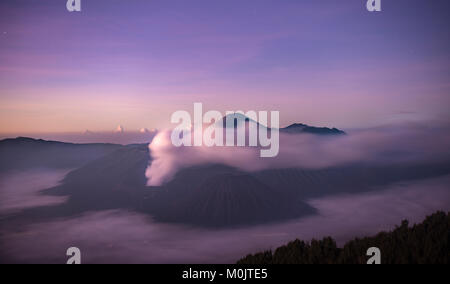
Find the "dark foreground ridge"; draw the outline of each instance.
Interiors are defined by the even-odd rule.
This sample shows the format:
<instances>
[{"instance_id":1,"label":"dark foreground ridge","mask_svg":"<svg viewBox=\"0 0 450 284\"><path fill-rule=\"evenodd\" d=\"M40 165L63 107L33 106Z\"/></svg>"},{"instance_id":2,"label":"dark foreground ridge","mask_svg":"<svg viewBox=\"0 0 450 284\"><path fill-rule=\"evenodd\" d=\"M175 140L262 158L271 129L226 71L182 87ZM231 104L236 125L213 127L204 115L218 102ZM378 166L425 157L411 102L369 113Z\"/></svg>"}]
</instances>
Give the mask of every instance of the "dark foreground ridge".
<instances>
[{"instance_id":1,"label":"dark foreground ridge","mask_svg":"<svg viewBox=\"0 0 450 284\"><path fill-rule=\"evenodd\" d=\"M403 221L402 224L391 232L382 232L373 237L352 240L346 243L343 248L338 248L335 241L330 237L325 238L321 241L313 240L309 243L298 240L292 242L275 250L275 252L268 251L247 256L239 261L238 264L318 264L365 264L368 258L366 254L368 248L373 247L379 248L381 252L381 264L450 264L450 213L438 212L428 217L421 223L410 227L408 221Z\"/></svg>"}]
</instances>

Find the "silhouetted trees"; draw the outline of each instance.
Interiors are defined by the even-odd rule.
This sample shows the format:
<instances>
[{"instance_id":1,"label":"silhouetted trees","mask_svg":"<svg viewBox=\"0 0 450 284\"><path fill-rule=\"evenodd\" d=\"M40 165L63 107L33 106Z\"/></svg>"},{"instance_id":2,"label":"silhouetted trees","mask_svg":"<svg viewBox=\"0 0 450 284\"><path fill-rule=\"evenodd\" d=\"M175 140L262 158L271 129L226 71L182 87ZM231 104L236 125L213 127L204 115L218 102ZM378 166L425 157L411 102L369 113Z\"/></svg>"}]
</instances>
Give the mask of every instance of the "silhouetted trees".
<instances>
[{"instance_id":1,"label":"silhouetted trees","mask_svg":"<svg viewBox=\"0 0 450 284\"><path fill-rule=\"evenodd\" d=\"M369 257L365 254L370 247L376 247L380 249L381 253L381 264L449 264L450 260L450 213L438 212L428 217L421 223L410 227L408 221L404 221L391 232L382 232L373 237L368 237L361 239L355 239L346 243L343 248L338 248L335 241L331 238L327 237L322 240L313 240L309 243L298 240L292 242L275 250L275 252L268 251L247 256L239 261L238 264L366 264Z\"/></svg>"}]
</instances>

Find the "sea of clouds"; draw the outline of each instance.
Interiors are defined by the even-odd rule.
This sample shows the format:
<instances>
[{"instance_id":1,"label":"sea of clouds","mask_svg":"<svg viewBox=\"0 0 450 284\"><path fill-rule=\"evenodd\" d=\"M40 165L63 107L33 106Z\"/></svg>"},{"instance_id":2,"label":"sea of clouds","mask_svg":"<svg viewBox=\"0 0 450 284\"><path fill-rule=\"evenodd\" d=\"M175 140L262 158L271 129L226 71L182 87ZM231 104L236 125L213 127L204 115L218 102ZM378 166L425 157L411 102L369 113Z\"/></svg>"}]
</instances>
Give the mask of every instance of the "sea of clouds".
<instances>
[{"instance_id":1,"label":"sea of clouds","mask_svg":"<svg viewBox=\"0 0 450 284\"><path fill-rule=\"evenodd\" d=\"M175 147L171 142L171 130L159 131L149 145L151 162L146 172L149 186L158 186L170 180L180 169L201 164L223 164L238 168L245 171L257 171L266 169L289 168L319 169L361 162L375 164L410 163L428 163L450 161L450 132L447 127L438 127L434 128L416 124L410 124L351 131L344 135L336 135L330 136L306 134L294 134L280 133L279 155L273 158L261 158L259 154L260 147L209 147L205 146L193 147Z\"/></svg>"}]
</instances>

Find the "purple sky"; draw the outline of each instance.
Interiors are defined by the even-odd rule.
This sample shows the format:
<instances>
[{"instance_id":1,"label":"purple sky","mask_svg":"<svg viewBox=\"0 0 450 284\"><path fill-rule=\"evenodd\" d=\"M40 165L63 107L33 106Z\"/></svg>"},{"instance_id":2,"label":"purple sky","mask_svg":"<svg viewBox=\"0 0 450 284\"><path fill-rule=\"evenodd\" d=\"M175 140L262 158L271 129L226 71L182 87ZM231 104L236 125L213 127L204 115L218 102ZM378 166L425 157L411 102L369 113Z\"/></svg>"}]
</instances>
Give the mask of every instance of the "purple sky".
<instances>
[{"instance_id":1,"label":"purple sky","mask_svg":"<svg viewBox=\"0 0 450 284\"><path fill-rule=\"evenodd\" d=\"M296 122L345 128L365 127L406 120L449 121L450 89L450 56L449 21L450 0L406 0L382 1L382 13L369 13L365 7L366 0L283 0L210 1L134 0L82 0L82 13L68 13L65 0L1 0L0 5L0 135L12 134L99 131L112 131L120 124L128 130L162 128L170 125L170 116L174 110L192 110L194 102L203 102L205 110L280 110L281 126Z\"/></svg>"}]
</instances>

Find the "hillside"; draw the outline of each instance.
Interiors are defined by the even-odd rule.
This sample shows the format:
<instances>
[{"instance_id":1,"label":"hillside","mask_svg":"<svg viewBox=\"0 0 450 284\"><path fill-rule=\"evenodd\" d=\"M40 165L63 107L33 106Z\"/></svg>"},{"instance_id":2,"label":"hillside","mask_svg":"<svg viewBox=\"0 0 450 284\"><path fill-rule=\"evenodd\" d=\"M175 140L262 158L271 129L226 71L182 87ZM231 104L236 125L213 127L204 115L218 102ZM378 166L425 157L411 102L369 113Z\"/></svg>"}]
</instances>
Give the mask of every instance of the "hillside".
<instances>
[{"instance_id":1,"label":"hillside","mask_svg":"<svg viewBox=\"0 0 450 284\"><path fill-rule=\"evenodd\" d=\"M338 248L335 241L329 237L319 241L314 239L309 243L298 240L292 242L275 250L274 252L268 251L247 256L239 261L238 264L250 264L254 265L271 264L365 264L368 258L366 254L368 248L373 247L379 248L381 252L381 264L450 264L450 213L438 212L428 217L421 223L410 227L408 221L403 221L401 225L397 227L391 232L382 232L373 237L368 237L361 239L355 239L346 243L342 248Z\"/></svg>"},{"instance_id":2,"label":"hillside","mask_svg":"<svg viewBox=\"0 0 450 284\"><path fill-rule=\"evenodd\" d=\"M261 224L290 219L315 213L314 209L294 196L287 194L277 187L270 187L248 174L229 167L217 165L208 165L210 166L197 167L181 171L174 180L166 185L155 194L154 198L149 200L146 211L151 212L155 219L162 222L184 223L208 227L230 227L246 225Z\"/></svg>"},{"instance_id":3,"label":"hillside","mask_svg":"<svg viewBox=\"0 0 450 284\"><path fill-rule=\"evenodd\" d=\"M0 141L0 172L16 170L24 170L34 168L60 168L65 169L81 167L89 162L111 153L123 147L124 146L113 144L77 144L52 141L39 140L30 138L20 137L13 139L7 139Z\"/></svg>"}]
</instances>

